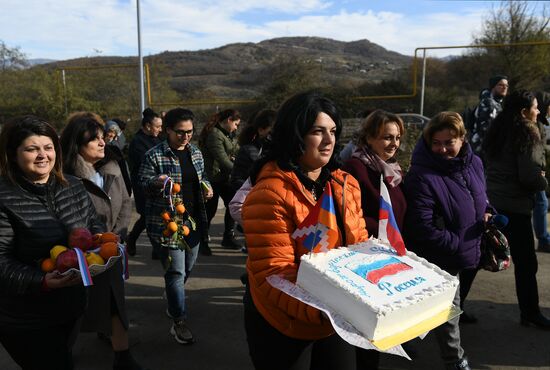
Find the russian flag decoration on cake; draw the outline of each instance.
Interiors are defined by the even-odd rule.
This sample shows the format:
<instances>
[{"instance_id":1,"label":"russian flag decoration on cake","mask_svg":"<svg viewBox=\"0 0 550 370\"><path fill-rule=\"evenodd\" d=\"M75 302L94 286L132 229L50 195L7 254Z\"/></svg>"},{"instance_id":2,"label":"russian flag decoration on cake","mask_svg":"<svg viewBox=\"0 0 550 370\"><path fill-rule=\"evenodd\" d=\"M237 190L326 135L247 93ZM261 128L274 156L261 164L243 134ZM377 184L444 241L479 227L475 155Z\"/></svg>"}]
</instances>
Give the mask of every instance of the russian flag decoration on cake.
<instances>
[{"instance_id":1,"label":"russian flag decoration on cake","mask_svg":"<svg viewBox=\"0 0 550 370\"><path fill-rule=\"evenodd\" d=\"M345 266L356 274L374 284L377 284L383 277L394 275L402 271L410 270L412 268L395 257L390 257L386 259L377 261L367 264L350 264Z\"/></svg>"},{"instance_id":2,"label":"russian flag decoration on cake","mask_svg":"<svg viewBox=\"0 0 550 370\"><path fill-rule=\"evenodd\" d=\"M292 235L293 239L307 249L315 253L325 251L338 245L338 229L335 208L331 190L330 182L328 182L321 197L308 215L297 228Z\"/></svg>"},{"instance_id":3,"label":"russian flag decoration on cake","mask_svg":"<svg viewBox=\"0 0 550 370\"><path fill-rule=\"evenodd\" d=\"M397 254L401 256L406 254L405 245L395 219L393 212L391 201L388 190L383 180L383 176L381 174L380 183L380 196L379 223L378 237L380 240L387 241L397 252Z\"/></svg>"}]
</instances>

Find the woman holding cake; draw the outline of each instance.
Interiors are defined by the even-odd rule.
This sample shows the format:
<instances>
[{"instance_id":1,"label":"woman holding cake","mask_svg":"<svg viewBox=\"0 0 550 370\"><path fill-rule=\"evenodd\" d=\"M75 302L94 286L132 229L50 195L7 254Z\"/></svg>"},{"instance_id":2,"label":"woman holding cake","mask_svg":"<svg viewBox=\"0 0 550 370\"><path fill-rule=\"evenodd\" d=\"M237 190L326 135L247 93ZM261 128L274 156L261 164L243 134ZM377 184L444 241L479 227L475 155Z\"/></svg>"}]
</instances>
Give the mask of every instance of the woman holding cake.
<instances>
[{"instance_id":1,"label":"woman holding cake","mask_svg":"<svg viewBox=\"0 0 550 370\"><path fill-rule=\"evenodd\" d=\"M272 144L266 157L256 162L251 175L253 188L247 197L242 210L243 223L249 255L247 263L248 283L244 299L245 313L245 328L252 361L256 369L355 369L355 348L348 344L335 333L330 322L320 311L289 296L269 284L265 279L271 275L282 275L292 282L296 280L300 257L309 251L297 242L291 236L313 208L329 183L334 199L338 229L338 241L328 248L365 241L368 237L360 205L360 190L357 182L352 176L338 169L338 155L333 152L343 127L338 111L332 102L316 93L307 92L295 95L286 101L280 108L272 132Z\"/></svg>"},{"instance_id":2,"label":"woman holding cake","mask_svg":"<svg viewBox=\"0 0 550 370\"><path fill-rule=\"evenodd\" d=\"M485 224L491 216L492 208L488 203L482 162L472 151L470 146L465 140L466 131L461 116L454 112L441 112L432 118L426 126L412 154L411 167L404 180L404 186L407 203L407 210L405 222L405 240L408 248L453 275L458 275L463 269L472 269L478 267L480 256L480 243ZM460 343L459 318L457 317L434 329L438 341L443 359L449 368L464 369L470 368ZM460 307L460 296L458 288L453 304Z\"/></svg>"},{"instance_id":3,"label":"woman holding cake","mask_svg":"<svg viewBox=\"0 0 550 370\"><path fill-rule=\"evenodd\" d=\"M488 131L485 141L487 164L488 197L498 210L508 217L509 221L503 232L508 238L514 269L517 297L521 315L521 325L533 325L542 329L550 330L550 320L541 313L536 275L538 266L532 227L532 214L536 192L544 191L548 184L545 174L545 159L544 148L536 122L538 113L538 102L533 93L524 90L511 93L504 101L504 109L495 119Z\"/></svg>"},{"instance_id":4,"label":"woman holding cake","mask_svg":"<svg viewBox=\"0 0 550 370\"><path fill-rule=\"evenodd\" d=\"M402 189L402 171L395 157L400 145L400 140L404 133L404 127L402 119L397 115L381 110L374 110L363 122L359 130L357 138L357 148L341 168L355 177L359 183L361 190L361 204L368 234L378 238L380 194L380 179L382 174L390 197L394 214L398 227L402 231L406 208L406 201ZM368 350L357 348L357 360L360 368L369 369L378 368L379 358L379 352L374 350Z\"/></svg>"}]
</instances>

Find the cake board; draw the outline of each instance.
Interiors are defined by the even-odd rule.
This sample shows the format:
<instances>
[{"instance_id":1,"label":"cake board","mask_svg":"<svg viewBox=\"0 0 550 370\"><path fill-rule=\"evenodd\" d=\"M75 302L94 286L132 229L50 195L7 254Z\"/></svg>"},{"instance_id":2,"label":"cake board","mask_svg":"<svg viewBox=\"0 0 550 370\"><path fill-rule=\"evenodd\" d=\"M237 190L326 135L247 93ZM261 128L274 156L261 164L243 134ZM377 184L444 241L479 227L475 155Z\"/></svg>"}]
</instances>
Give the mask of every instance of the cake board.
<instances>
[{"instance_id":1,"label":"cake board","mask_svg":"<svg viewBox=\"0 0 550 370\"><path fill-rule=\"evenodd\" d=\"M331 322L337 334L349 343L355 346L371 350L375 350L386 353L401 356L411 360L401 346L402 343L417 337L423 339L427 332L449 320L457 316L461 313L460 309L454 306L445 310L425 321L419 323L399 333L389 337L383 338L374 342L367 338L352 325L336 312L332 311L328 306L295 284L278 275L273 275L266 278L270 285L303 302L324 312Z\"/></svg>"}]
</instances>

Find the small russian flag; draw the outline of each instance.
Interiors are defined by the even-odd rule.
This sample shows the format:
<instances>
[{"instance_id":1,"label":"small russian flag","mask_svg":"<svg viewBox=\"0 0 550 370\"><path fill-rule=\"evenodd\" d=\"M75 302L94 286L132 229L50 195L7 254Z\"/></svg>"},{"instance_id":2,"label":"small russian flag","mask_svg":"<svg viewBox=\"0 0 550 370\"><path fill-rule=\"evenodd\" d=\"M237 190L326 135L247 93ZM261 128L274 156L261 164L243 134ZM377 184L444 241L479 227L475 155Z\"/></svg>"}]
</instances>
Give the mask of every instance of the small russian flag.
<instances>
[{"instance_id":1,"label":"small russian flag","mask_svg":"<svg viewBox=\"0 0 550 370\"><path fill-rule=\"evenodd\" d=\"M93 281L90 273L86 259L83 252L78 248L73 249L75 250L77 256L77 260L79 265L79 268L84 286L89 286L93 285Z\"/></svg>"},{"instance_id":2,"label":"small russian flag","mask_svg":"<svg viewBox=\"0 0 550 370\"><path fill-rule=\"evenodd\" d=\"M339 234L336 217L336 212L332 195L330 182L327 182L325 189L322 195L308 215L301 223L292 235L293 239L307 249L315 253L328 250L337 246L339 238Z\"/></svg>"},{"instance_id":3,"label":"small russian flag","mask_svg":"<svg viewBox=\"0 0 550 370\"><path fill-rule=\"evenodd\" d=\"M406 254L406 250L404 242L394 216L391 201L388 190L383 180L383 175L380 176L380 197L379 220L378 238L381 240L386 241L396 250L398 255L402 256Z\"/></svg>"}]
</instances>

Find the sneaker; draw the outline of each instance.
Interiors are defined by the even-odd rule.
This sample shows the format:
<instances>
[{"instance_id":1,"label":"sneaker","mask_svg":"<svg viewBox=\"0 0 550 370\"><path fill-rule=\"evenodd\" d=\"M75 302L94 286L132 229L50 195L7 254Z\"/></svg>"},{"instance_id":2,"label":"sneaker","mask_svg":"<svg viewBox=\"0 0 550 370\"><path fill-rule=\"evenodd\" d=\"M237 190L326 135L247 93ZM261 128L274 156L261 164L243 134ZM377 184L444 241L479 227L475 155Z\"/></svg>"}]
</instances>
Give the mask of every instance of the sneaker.
<instances>
[{"instance_id":1,"label":"sneaker","mask_svg":"<svg viewBox=\"0 0 550 370\"><path fill-rule=\"evenodd\" d=\"M131 239L130 236L126 242L126 249L129 256L135 256L137 251L136 246L136 242L132 237Z\"/></svg>"},{"instance_id":2,"label":"sneaker","mask_svg":"<svg viewBox=\"0 0 550 370\"><path fill-rule=\"evenodd\" d=\"M212 256L212 251L209 245L208 241L202 241L200 244L199 248L199 252L201 255L208 256Z\"/></svg>"},{"instance_id":3,"label":"sneaker","mask_svg":"<svg viewBox=\"0 0 550 370\"><path fill-rule=\"evenodd\" d=\"M186 321L175 321L170 330L170 332L174 337L177 342L181 344L190 344L194 343L194 339L193 335L185 322Z\"/></svg>"},{"instance_id":4,"label":"sneaker","mask_svg":"<svg viewBox=\"0 0 550 370\"><path fill-rule=\"evenodd\" d=\"M541 329L546 330L550 330L550 319L549 319L544 316L539 311L539 313L532 315L521 315L521 322L520 320L521 325L526 326L534 326Z\"/></svg>"},{"instance_id":5,"label":"sneaker","mask_svg":"<svg viewBox=\"0 0 550 370\"><path fill-rule=\"evenodd\" d=\"M449 370L471 370L471 368L466 357L464 357L457 362L453 364L449 364L445 367Z\"/></svg>"},{"instance_id":6,"label":"sneaker","mask_svg":"<svg viewBox=\"0 0 550 370\"><path fill-rule=\"evenodd\" d=\"M224 234L221 244L223 248L230 249L240 250L242 247L236 240L233 233L227 233L229 234Z\"/></svg>"}]
</instances>

